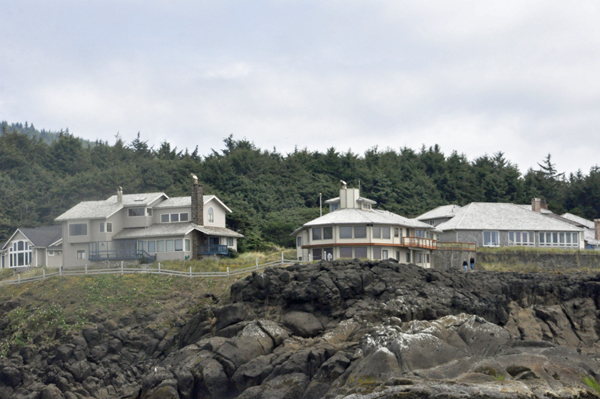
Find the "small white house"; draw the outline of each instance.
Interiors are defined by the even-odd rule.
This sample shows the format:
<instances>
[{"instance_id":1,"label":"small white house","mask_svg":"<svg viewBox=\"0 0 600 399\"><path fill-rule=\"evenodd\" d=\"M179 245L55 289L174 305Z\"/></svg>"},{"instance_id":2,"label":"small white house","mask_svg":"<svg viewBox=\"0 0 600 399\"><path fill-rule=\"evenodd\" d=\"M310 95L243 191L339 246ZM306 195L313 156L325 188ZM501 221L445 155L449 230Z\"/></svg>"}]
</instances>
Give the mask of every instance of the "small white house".
<instances>
[{"instance_id":1,"label":"small white house","mask_svg":"<svg viewBox=\"0 0 600 399\"><path fill-rule=\"evenodd\" d=\"M340 191L340 196L326 201L330 209L329 213L306 223L291 234L296 237L297 256L301 260L330 260L346 258L373 259L394 259L401 263L412 263L428 268L432 263L432 252L436 247L436 229L430 225L386 211L374 209L376 202L360 196L360 189L351 189L344 186Z\"/></svg>"},{"instance_id":2,"label":"small white house","mask_svg":"<svg viewBox=\"0 0 600 399\"><path fill-rule=\"evenodd\" d=\"M5 268L36 267L46 266L49 267L58 267L62 265L62 229L58 226L45 226L47 227L29 228L18 228L7 241L0 245L0 267Z\"/></svg>"}]
</instances>

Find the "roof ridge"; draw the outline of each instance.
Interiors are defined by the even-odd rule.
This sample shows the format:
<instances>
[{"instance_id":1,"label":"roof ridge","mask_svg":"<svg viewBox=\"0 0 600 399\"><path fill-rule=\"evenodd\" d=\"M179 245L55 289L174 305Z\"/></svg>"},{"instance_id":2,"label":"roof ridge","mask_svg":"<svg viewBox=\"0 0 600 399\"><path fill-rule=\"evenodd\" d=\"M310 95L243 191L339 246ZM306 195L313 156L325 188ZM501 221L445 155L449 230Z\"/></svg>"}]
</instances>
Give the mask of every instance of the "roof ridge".
<instances>
[{"instance_id":1,"label":"roof ridge","mask_svg":"<svg viewBox=\"0 0 600 399\"><path fill-rule=\"evenodd\" d=\"M457 222L456 228L459 228L466 215L470 210L473 203L469 203L466 207L467 209L466 210L463 214L461 218L458 223ZM465 207L461 208L461 209L465 208Z\"/></svg>"}]
</instances>

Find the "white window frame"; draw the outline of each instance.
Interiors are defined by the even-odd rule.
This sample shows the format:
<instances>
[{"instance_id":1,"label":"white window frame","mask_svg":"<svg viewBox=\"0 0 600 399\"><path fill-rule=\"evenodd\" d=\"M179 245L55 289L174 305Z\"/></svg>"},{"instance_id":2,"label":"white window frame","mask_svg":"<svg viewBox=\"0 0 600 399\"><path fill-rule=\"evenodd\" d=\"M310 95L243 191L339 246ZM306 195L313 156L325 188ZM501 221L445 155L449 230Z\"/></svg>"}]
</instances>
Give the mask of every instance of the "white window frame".
<instances>
[{"instance_id":1,"label":"white window frame","mask_svg":"<svg viewBox=\"0 0 600 399\"><path fill-rule=\"evenodd\" d=\"M23 267L30 266L32 261L32 249L33 245L29 241L25 240L19 240L13 242L9 249L9 268ZM23 264L19 264L19 255L23 255ZM19 243L23 243L22 249L17 248Z\"/></svg>"},{"instance_id":2,"label":"white window frame","mask_svg":"<svg viewBox=\"0 0 600 399\"><path fill-rule=\"evenodd\" d=\"M208 223L214 223L215 221L214 213L214 209L211 207L209 207L208 210Z\"/></svg>"},{"instance_id":3,"label":"white window frame","mask_svg":"<svg viewBox=\"0 0 600 399\"><path fill-rule=\"evenodd\" d=\"M483 241L483 246L486 247L500 247L499 231L483 231L482 234ZM489 234L489 239L486 243L486 234ZM494 239L494 235L496 239L495 241Z\"/></svg>"},{"instance_id":4,"label":"white window frame","mask_svg":"<svg viewBox=\"0 0 600 399\"><path fill-rule=\"evenodd\" d=\"M81 260L82 259L86 259L86 250L77 250L77 259Z\"/></svg>"}]
</instances>

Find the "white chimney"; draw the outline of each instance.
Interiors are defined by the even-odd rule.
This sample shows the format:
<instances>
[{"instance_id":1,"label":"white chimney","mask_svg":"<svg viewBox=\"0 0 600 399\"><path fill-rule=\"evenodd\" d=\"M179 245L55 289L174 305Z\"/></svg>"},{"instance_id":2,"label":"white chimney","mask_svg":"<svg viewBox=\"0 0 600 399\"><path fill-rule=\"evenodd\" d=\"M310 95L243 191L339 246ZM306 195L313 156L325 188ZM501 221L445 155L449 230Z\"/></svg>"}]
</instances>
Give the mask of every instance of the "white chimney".
<instances>
[{"instance_id":1,"label":"white chimney","mask_svg":"<svg viewBox=\"0 0 600 399\"><path fill-rule=\"evenodd\" d=\"M122 203L123 201L123 194L122 187L119 187L117 193L117 203Z\"/></svg>"}]
</instances>

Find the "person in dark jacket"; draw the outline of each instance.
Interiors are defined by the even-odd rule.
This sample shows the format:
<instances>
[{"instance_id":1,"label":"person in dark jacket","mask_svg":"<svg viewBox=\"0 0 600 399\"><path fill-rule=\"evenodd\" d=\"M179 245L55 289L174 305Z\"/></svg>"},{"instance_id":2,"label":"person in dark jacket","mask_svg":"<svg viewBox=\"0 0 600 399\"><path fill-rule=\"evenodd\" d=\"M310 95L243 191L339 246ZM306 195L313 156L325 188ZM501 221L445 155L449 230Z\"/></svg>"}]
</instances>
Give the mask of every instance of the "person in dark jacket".
<instances>
[{"instance_id":1,"label":"person in dark jacket","mask_svg":"<svg viewBox=\"0 0 600 399\"><path fill-rule=\"evenodd\" d=\"M470 266L471 270L474 270L475 260L472 256L470 259Z\"/></svg>"},{"instance_id":2,"label":"person in dark jacket","mask_svg":"<svg viewBox=\"0 0 600 399\"><path fill-rule=\"evenodd\" d=\"M465 258L463 262L463 267L465 272L468 271L468 266L467 261Z\"/></svg>"}]
</instances>

